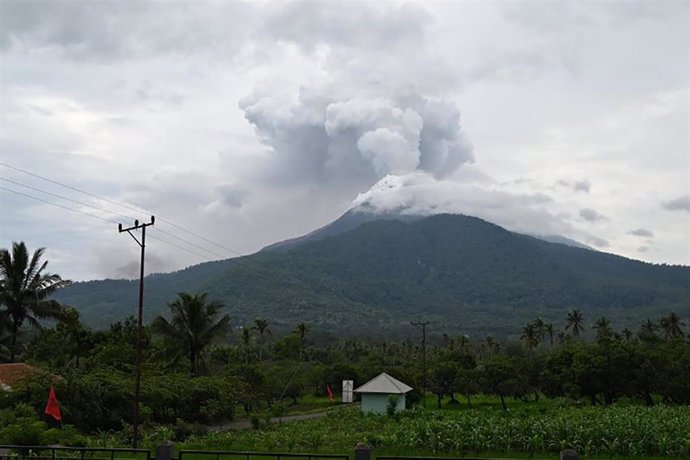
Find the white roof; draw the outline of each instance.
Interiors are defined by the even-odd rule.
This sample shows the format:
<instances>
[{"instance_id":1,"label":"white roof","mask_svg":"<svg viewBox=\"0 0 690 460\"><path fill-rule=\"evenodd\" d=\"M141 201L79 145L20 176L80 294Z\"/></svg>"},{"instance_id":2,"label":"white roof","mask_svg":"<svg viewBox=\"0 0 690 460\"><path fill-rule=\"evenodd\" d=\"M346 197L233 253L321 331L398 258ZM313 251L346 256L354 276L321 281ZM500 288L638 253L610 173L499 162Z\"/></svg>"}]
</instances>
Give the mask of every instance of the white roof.
<instances>
[{"instance_id":1,"label":"white roof","mask_svg":"<svg viewBox=\"0 0 690 460\"><path fill-rule=\"evenodd\" d=\"M374 393L397 394L404 394L412 390L412 388L389 375L385 373L381 373L381 374L353 391L360 393Z\"/></svg>"}]
</instances>

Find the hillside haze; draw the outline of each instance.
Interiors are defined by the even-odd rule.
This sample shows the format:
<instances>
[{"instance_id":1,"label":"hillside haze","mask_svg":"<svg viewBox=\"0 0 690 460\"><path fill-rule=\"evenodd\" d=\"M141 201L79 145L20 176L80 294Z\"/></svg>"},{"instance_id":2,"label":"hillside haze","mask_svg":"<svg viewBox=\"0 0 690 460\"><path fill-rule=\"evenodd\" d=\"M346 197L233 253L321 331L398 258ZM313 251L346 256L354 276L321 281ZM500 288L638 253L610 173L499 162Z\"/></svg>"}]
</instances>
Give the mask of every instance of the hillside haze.
<instances>
[{"instance_id":1,"label":"hillside haze","mask_svg":"<svg viewBox=\"0 0 690 460\"><path fill-rule=\"evenodd\" d=\"M524 322L540 316L562 325L568 309L577 308L583 311L590 325L596 317L607 315L615 326L634 325L649 317L654 318L673 310L683 317L690 316L690 267L654 265L613 255L541 240L533 237L513 233L480 219L459 215L438 215L410 220L373 220L330 234L282 243L277 250L267 250L245 257L197 265L175 273L151 275L146 278L146 319L166 312L165 305L180 291L208 291L211 298L224 301L236 327L246 324L259 315L269 319L276 330L291 328L301 320L311 324L316 329L344 335L408 335L414 333L408 322L422 318L429 319L438 333L505 336L518 333ZM95 327L102 327L136 313L137 281L105 280L78 283L57 293L57 299L80 310L86 323Z\"/></svg>"}]
</instances>

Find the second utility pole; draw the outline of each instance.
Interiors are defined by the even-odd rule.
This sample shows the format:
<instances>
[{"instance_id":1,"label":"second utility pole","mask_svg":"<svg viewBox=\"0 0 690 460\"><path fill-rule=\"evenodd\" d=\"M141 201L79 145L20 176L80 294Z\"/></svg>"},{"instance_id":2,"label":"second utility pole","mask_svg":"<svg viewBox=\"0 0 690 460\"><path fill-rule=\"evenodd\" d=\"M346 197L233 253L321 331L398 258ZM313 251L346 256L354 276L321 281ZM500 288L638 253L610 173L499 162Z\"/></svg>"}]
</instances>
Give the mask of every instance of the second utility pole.
<instances>
[{"instance_id":1,"label":"second utility pole","mask_svg":"<svg viewBox=\"0 0 690 460\"><path fill-rule=\"evenodd\" d=\"M417 327L421 327L422 331L422 356L423 378L423 390L422 397L423 407L426 407L425 399L426 393L427 380L426 371L426 327L429 323L429 320L424 322L411 322L410 324Z\"/></svg>"},{"instance_id":2,"label":"second utility pole","mask_svg":"<svg viewBox=\"0 0 690 460\"><path fill-rule=\"evenodd\" d=\"M120 233L127 232L137 243L141 248L140 276L138 314L137 321L136 363L135 372L135 391L133 421L133 447L136 448L138 443L139 413L139 408L141 381L141 368L143 312L144 274L145 248L146 227L154 225L155 217L152 215L150 223L140 223L135 219L134 226L123 229L122 224L117 225ZM141 229L141 241L138 240L131 231Z\"/></svg>"}]
</instances>

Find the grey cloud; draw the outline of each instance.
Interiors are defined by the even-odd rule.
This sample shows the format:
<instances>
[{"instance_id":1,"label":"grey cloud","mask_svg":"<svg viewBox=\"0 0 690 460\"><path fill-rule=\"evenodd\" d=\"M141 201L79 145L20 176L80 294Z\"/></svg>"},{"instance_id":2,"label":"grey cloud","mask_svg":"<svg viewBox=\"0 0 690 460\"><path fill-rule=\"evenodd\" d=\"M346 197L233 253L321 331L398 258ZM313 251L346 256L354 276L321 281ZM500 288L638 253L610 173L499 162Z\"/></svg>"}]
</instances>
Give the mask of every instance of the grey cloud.
<instances>
[{"instance_id":1,"label":"grey cloud","mask_svg":"<svg viewBox=\"0 0 690 460\"><path fill-rule=\"evenodd\" d=\"M591 183L587 180L586 179L581 181L576 181L573 185L574 190L578 191L582 191L588 193L589 193L591 187Z\"/></svg>"},{"instance_id":2,"label":"grey cloud","mask_svg":"<svg viewBox=\"0 0 690 460\"><path fill-rule=\"evenodd\" d=\"M662 205L665 209L673 211L681 211L690 212L690 195L685 195L675 199L662 203Z\"/></svg>"},{"instance_id":3,"label":"grey cloud","mask_svg":"<svg viewBox=\"0 0 690 460\"><path fill-rule=\"evenodd\" d=\"M247 203L249 196L249 192L231 183L225 183L216 187L216 191L220 196L221 203L230 208L240 208Z\"/></svg>"},{"instance_id":4,"label":"grey cloud","mask_svg":"<svg viewBox=\"0 0 690 460\"><path fill-rule=\"evenodd\" d=\"M249 2L225 2L211 4L203 2L181 3L122 1L45 1L3 0L0 18L0 51L14 48L24 50L54 48L72 58L101 60L137 58L154 54L204 52L212 50L231 56L237 52L256 20L254 7Z\"/></svg>"},{"instance_id":5,"label":"grey cloud","mask_svg":"<svg viewBox=\"0 0 690 460\"><path fill-rule=\"evenodd\" d=\"M607 240L597 237L593 235L588 235L587 238L587 242L599 248L604 248L610 246L610 244Z\"/></svg>"},{"instance_id":6,"label":"grey cloud","mask_svg":"<svg viewBox=\"0 0 690 460\"><path fill-rule=\"evenodd\" d=\"M646 253L649 249L649 247L645 246L641 246L637 248L638 252L642 253Z\"/></svg>"},{"instance_id":7,"label":"grey cloud","mask_svg":"<svg viewBox=\"0 0 690 460\"><path fill-rule=\"evenodd\" d=\"M579 216L583 219L588 222L595 222L604 220L608 219L605 216L599 213L595 210L590 208L584 208L579 211Z\"/></svg>"},{"instance_id":8,"label":"grey cloud","mask_svg":"<svg viewBox=\"0 0 690 460\"><path fill-rule=\"evenodd\" d=\"M570 188L577 192L582 192L589 193L591 188L591 183L587 178L582 180L573 181L565 180L557 180L557 184L564 187Z\"/></svg>"},{"instance_id":9,"label":"grey cloud","mask_svg":"<svg viewBox=\"0 0 690 460\"><path fill-rule=\"evenodd\" d=\"M633 230L632 230L628 233L631 235L642 237L646 237L650 238L654 236L653 232L650 230L643 228L638 228Z\"/></svg>"},{"instance_id":10,"label":"grey cloud","mask_svg":"<svg viewBox=\"0 0 690 460\"><path fill-rule=\"evenodd\" d=\"M425 32L425 25L431 21L430 15L421 8L410 5L383 9L373 7L362 2L339 3L310 0L302 0L275 5L264 25L263 33L272 38L295 43L308 50L313 50L315 46L322 43L344 47L357 47L364 46L371 50L384 47L415 45L423 39Z\"/></svg>"}]
</instances>

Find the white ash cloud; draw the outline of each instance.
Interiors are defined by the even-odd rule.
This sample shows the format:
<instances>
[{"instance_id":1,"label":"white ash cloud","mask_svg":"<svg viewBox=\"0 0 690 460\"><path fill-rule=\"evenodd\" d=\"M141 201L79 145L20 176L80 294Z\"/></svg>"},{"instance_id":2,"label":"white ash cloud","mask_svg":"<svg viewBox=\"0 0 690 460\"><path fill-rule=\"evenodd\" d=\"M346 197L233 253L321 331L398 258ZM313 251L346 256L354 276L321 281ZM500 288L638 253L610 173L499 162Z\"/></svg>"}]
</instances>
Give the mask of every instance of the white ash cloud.
<instances>
[{"instance_id":1,"label":"white ash cloud","mask_svg":"<svg viewBox=\"0 0 690 460\"><path fill-rule=\"evenodd\" d=\"M551 202L551 198L541 193L529 194L516 194L488 187L484 184L472 182L459 182L435 179L432 174L418 171L404 176L389 175L383 178L368 191L360 194L353 202L352 209L365 212L392 213L407 215L429 215L443 213L463 214L481 218L514 231L533 234L573 234L573 228L558 216L554 215L543 206Z\"/></svg>"},{"instance_id":2,"label":"white ash cloud","mask_svg":"<svg viewBox=\"0 0 690 460\"><path fill-rule=\"evenodd\" d=\"M240 104L248 121L252 123L262 141L270 147L278 162L283 166L281 173L298 181L324 182L334 180L351 180L365 188L389 174L404 174L419 170L431 173L436 177L445 177L457 170L462 164L473 161L472 146L462 133L460 126L460 112L454 103L439 98L415 94L410 97L389 98L385 97L363 97L339 98L327 85L314 94L301 93L295 102L282 105L277 98L253 95L244 99Z\"/></svg>"}]
</instances>

